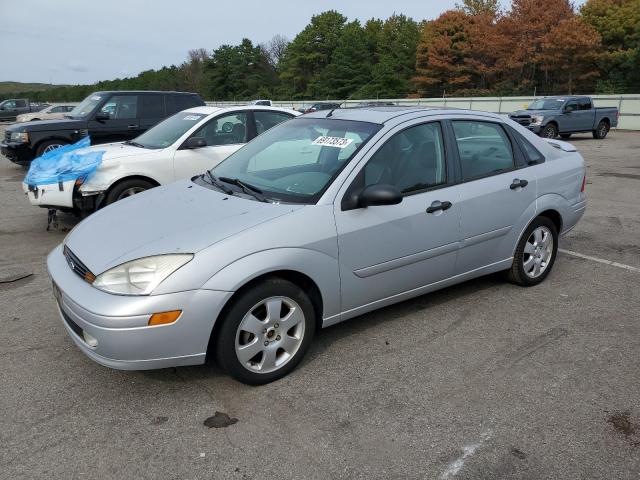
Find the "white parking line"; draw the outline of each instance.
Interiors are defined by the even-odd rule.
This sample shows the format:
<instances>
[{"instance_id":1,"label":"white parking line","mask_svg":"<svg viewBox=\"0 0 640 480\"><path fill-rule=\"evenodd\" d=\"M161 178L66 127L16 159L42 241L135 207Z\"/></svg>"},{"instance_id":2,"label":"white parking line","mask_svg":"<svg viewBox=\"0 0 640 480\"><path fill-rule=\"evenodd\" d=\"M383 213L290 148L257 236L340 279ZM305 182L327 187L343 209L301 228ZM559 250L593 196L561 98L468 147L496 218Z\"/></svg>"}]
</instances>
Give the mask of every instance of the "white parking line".
<instances>
[{"instance_id":1,"label":"white parking line","mask_svg":"<svg viewBox=\"0 0 640 480\"><path fill-rule=\"evenodd\" d=\"M563 253L580 258L593 261L604 264L624 269L635 272L640 273L640 268L616 262L587 255L572 251L563 249L558 249L559 252Z\"/></svg>"}]
</instances>

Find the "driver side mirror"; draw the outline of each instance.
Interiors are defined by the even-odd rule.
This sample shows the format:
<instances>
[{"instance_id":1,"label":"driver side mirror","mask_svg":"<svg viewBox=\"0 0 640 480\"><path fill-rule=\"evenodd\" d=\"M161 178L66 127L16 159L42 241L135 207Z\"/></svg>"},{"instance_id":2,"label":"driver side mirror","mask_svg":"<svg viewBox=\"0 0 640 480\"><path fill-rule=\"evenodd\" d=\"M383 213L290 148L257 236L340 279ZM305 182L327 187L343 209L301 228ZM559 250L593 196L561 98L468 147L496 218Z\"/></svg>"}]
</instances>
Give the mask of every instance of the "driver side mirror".
<instances>
[{"instance_id":1,"label":"driver side mirror","mask_svg":"<svg viewBox=\"0 0 640 480\"><path fill-rule=\"evenodd\" d=\"M96 113L94 119L97 121L105 121L110 119L111 118L109 114L105 112L100 111Z\"/></svg>"},{"instance_id":2,"label":"driver side mirror","mask_svg":"<svg viewBox=\"0 0 640 480\"><path fill-rule=\"evenodd\" d=\"M362 190L357 197L358 206L361 207L395 205L402 202L402 194L395 186L386 184L374 184L376 185L371 185Z\"/></svg>"},{"instance_id":3,"label":"driver side mirror","mask_svg":"<svg viewBox=\"0 0 640 480\"><path fill-rule=\"evenodd\" d=\"M570 113L574 111L575 110L575 106L571 105L569 105L565 107L564 110L565 113Z\"/></svg>"},{"instance_id":4,"label":"driver side mirror","mask_svg":"<svg viewBox=\"0 0 640 480\"><path fill-rule=\"evenodd\" d=\"M207 142L205 138L201 137L192 137L188 139L187 139L185 143L184 144L184 148L187 149L196 149L200 148L205 147L207 146Z\"/></svg>"}]
</instances>

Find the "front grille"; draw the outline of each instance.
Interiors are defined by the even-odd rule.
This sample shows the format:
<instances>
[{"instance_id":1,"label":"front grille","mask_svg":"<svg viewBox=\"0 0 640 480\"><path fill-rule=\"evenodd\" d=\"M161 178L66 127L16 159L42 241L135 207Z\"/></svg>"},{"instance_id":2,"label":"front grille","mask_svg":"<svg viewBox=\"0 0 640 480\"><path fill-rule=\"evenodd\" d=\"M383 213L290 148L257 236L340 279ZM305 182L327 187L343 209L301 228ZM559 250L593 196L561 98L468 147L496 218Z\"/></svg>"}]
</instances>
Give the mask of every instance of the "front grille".
<instances>
[{"instance_id":1,"label":"front grille","mask_svg":"<svg viewBox=\"0 0 640 480\"><path fill-rule=\"evenodd\" d=\"M8 143L10 142L11 138L11 132L9 131L5 131L5 142Z\"/></svg>"},{"instance_id":2,"label":"front grille","mask_svg":"<svg viewBox=\"0 0 640 480\"><path fill-rule=\"evenodd\" d=\"M529 126L531 123L531 117L527 115L528 116L510 116L510 119L524 126Z\"/></svg>"},{"instance_id":3,"label":"front grille","mask_svg":"<svg viewBox=\"0 0 640 480\"><path fill-rule=\"evenodd\" d=\"M86 281L92 284L95 279L95 276L78 258L65 244L63 251L65 257L69 266L75 273Z\"/></svg>"}]
</instances>

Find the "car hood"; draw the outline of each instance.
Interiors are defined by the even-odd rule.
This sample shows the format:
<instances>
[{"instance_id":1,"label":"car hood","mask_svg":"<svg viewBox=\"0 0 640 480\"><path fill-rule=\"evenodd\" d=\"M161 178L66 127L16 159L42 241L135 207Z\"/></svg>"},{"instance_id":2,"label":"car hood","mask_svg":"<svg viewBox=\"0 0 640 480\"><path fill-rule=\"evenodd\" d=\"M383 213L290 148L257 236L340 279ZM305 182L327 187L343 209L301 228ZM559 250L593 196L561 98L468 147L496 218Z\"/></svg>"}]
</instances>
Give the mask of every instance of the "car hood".
<instances>
[{"instance_id":1,"label":"car hood","mask_svg":"<svg viewBox=\"0 0 640 480\"><path fill-rule=\"evenodd\" d=\"M100 144L75 151L76 154L80 154L93 151L101 151L105 152L102 157L102 163L106 162L132 156L140 156L158 152L161 150L141 148L126 144L122 142L117 142L119 143Z\"/></svg>"},{"instance_id":2,"label":"car hood","mask_svg":"<svg viewBox=\"0 0 640 480\"><path fill-rule=\"evenodd\" d=\"M556 114L560 111L556 110L519 110L517 111L512 113L511 116L524 116L526 117L534 115L538 115L542 116Z\"/></svg>"},{"instance_id":3,"label":"car hood","mask_svg":"<svg viewBox=\"0 0 640 480\"><path fill-rule=\"evenodd\" d=\"M42 120L30 122L27 124L19 124L7 128L7 130L14 131L21 131L32 132L41 131L62 130L85 129L87 128L87 122L83 120L63 119L55 119L53 120Z\"/></svg>"},{"instance_id":4,"label":"car hood","mask_svg":"<svg viewBox=\"0 0 640 480\"><path fill-rule=\"evenodd\" d=\"M217 191L197 184L189 180L184 180L162 187L158 187L122 200L97 212L76 226L65 240L65 244L96 275L130 260L154 255L176 253L195 253L226 238L304 207L300 205L284 205L259 202L236 196L228 196Z\"/></svg>"}]
</instances>

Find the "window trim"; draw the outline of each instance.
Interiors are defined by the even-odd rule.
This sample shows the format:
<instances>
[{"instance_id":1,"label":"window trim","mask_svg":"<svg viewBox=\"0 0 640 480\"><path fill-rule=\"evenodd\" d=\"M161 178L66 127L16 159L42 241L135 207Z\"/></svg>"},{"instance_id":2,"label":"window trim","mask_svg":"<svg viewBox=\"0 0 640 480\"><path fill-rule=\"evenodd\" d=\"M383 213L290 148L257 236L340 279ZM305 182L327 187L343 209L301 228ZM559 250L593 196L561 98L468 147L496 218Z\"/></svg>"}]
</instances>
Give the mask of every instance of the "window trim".
<instances>
[{"instance_id":1,"label":"window trim","mask_svg":"<svg viewBox=\"0 0 640 480\"><path fill-rule=\"evenodd\" d=\"M544 154L534 145L528 140L520 133L510 126L507 125L507 131L513 138L517 146L522 157L522 164L519 168L527 168L532 166L541 164L546 162L546 158ZM528 156L524 147L524 142L525 142L542 157L542 160L538 161L529 160Z\"/></svg>"},{"instance_id":2,"label":"window trim","mask_svg":"<svg viewBox=\"0 0 640 480\"><path fill-rule=\"evenodd\" d=\"M364 170L369 162L378 151L382 148L395 136L411 128L432 123L438 123L440 127L445 165L445 182L425 188L405 193L401 192L402 198L424 193L430 192L455 185L455 171L452 164L454 159L452 154L446 126L446 120L425 120L421 117L417 123L412 123L398 130L393 129L386 133L385 136L373 145L374 150L367 153L367 157L362 164L344 193L340 202L341 211L346 211L361 208L353 205L353 200L355 192L364 188ZM412 119L406 123L416 120ZM380 146L376 148L379 143Z\"/></svg>"},{"instance_id":3,"label":"window trim","mask_svg":"<svg viewBox=\"0 0 640 480\"><path fill-rule=\"evenodd\" d=\"M459 184L471 182L515 171L523 168L522 161L524 160L520 150L515 144L515 139L510 135L504 123L498 120L487 119L479 120L472 118L467 119L463 118L453 118L448 120L450 124L450 133L452 136L452 142L459 171ZM512 168L490 172L486 174L465 179L463 173L462 165L453 123L457 121L487 123L499 126L502 130L510 143L512 152L512 160L513 164Z\"/></svg>"}]
</instances>

